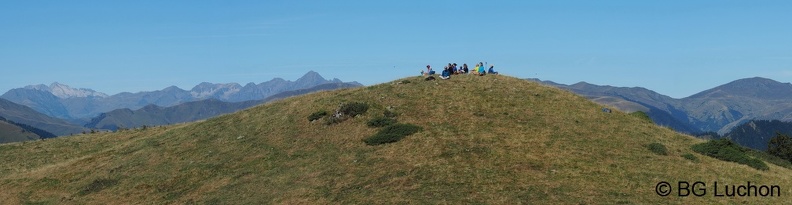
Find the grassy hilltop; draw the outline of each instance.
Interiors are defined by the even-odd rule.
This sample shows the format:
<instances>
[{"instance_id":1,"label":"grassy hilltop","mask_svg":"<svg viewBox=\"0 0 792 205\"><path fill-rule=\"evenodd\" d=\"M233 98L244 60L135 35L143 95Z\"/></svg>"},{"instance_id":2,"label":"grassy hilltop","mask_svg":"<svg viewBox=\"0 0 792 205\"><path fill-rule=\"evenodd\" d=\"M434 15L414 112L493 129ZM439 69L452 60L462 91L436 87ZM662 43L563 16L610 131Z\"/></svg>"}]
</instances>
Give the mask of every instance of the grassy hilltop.
<instances>
[{"instance_id":1,"label":"grassy hilltop","mask_svg":"<svg viewBox=\"0 0 792 205\"><path fill-rule=\"evenodd\" d=\"M787 202L792 193L791 170L770 164L769 171L762 171L743 165L722 161L692 152L690 146L704 141L652 124L638 117L619 112L604 113L601 106L571 93L513 77L488 75L484 76L455 76L450 80L425 81L415 77L367 87L325 92L285 99L205 121L172 126L59 138L41 141L0 145L0 203L90 204L119 203L219 203L223 204L298 203L387 204L394 203L463 204L475 203L504 204L528 203L545 204L737 203L777 204ZM710 189L705 197L660 197L655 192L655 185L661 181L675 182L679 180L726 184L751 182L755 184L776 184L782 187L782 197L748 198L713 197ZM369 120L382 116L385 109L396 113L398 122L419 125L424 129L395 143L373 146L366 145L363 140L380 130L366 125ZM335 111L340 103L363 102L370 106L366 114L327 126L324 120L309 122L307 117L318 110ZM668 148L668 155L658 155L646 148L651 143L659 143ZM692 154L698 161L688 160L681 155Z\"/></svg>"}]
</instances>

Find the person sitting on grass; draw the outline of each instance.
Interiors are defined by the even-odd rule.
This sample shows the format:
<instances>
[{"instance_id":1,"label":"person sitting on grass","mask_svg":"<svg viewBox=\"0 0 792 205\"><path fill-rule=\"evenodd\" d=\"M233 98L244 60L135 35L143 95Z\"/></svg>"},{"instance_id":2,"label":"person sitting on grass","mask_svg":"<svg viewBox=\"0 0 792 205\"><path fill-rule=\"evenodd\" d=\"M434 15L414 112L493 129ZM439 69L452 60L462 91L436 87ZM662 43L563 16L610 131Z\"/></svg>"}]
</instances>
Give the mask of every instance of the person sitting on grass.
<instances>
[{"instance_id":1,"label":"person sitting on grass","mask_svg":"<svg viewBox=\"0 0 792 205\"><path fill-rule=\"evenodd\" d=\"M427 70L426 72L422 71L421 72L422 75L425 76L430 76L434 74L435 72L432 70L430 65L428 65L426 66Z\"/></svg>"},{"instance_id":2,"label":"person sitting on grass","mask_svg":"<svg viewBox=\"0 0 792 205\"><path fill-rule=\"evenodd\" d=\"M451 75L451 72L452 68L447 68L443 70L441 75L440 78L445 80L450 79Z\"/></svg>"},{"instance_id":3,"label":"person sitting on grass","mask_svg":"<svg viewBox=\"0 0 792 205\"><path fill-rule=\"evenodd\" d=\"M490 65L488 72L489 74L493 74L497 75L499 73L495 71L494 70L494 65Z\"/></svg>"},{"instance_id":4,"label":"person sitting on grass","mask_svg":"<svg viewBox=\"0 0 792 205\"><path fill-rule=\"evenodd\" d=\"M468 74L469 73L469 69L467 64L465 64L467 63L463 64L462 69L462 73Z\"/></svg>"},{"instance_id":5,"label":"person sitting on grass","mask_svg":"<svg viewBox=\"0 0 792 205\"><path fill-rule=\"evenodd\" d=\"M477 74L480 76L484 76L486 73L485 68L483 63L479 63L479 65L477 67Z\"/></svg>"}]
</instances>

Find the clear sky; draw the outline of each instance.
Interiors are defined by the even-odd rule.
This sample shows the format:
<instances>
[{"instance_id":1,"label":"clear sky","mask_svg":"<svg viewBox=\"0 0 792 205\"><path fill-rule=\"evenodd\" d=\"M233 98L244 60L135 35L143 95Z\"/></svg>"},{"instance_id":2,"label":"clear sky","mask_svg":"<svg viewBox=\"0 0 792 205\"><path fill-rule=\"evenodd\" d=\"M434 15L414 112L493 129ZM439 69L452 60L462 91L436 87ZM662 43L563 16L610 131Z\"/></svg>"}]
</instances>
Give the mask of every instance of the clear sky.
<instances>
[{"instance_id":1,"label":"clear sky","mask_svg":"<svg viewBox=\"0 0 792 205\"><path fill-rule=\"evenodd\" d=\"M293 80L312 69L324 76L371 85L417 74L427 63L440 70L448 62L473 64L484 60L504 74L524 78L536 78L570 84L582 81L604 85L645 87L676 98L684 97L737 79L758 76L788 83L792 77L792 1L635 1L588 1L423 1L299 1L295 0L235 1L21 1L0 1L0 92L32 84L49 84L55 81L77 87L91 88L109 94L156 90L172 85L188 90L201 82L226 83L264 82L276 77Z\"/></svg>"}]
</instances>

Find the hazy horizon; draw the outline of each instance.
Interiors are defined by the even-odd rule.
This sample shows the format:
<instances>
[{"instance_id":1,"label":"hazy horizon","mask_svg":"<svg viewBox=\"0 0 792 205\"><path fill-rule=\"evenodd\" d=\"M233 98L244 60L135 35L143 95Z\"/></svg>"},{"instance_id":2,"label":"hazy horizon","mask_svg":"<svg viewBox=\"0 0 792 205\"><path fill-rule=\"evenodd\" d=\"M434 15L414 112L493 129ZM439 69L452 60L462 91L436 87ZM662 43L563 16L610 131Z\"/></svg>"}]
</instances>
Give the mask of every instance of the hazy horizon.
<instances>
[{"instance_id":1,"label":"hazy horizon","mask_svg":"<svg viewBox=\"0 0 792 205\"><path fill-rule=\"evenodd\" d=\"M603 2L577 1L530 2L524 1L409 1L387 2L353 1L338 2L308 1L265 2L259 1L210 2L172 1L101 2L89 1L49 2L43 5L36 1L0 2L0 18L14 20L0 22L4 32L0 32L0 65L6 72L0 78L0 91L37 84L49 84L56 81L77 88L88 88L111 95L116 93L158 90L170 86L188 89L202 82L221 83L260 83L276 78L295 80L312 69L328 79L336 78L370 85L416 75L428 64L439 70L449 62L474 64L480 61L495 65L495 69L507 75L523 78L536 78L567 84L582 82L623 87L642 87L676 98L682 98L741 78L762 77L788 83L792 77L792 28L785 26L791 18L792 2L780 1L747 2L743 1L666 1L658 2L612 1Z\"/></svg>"}]
</instances>

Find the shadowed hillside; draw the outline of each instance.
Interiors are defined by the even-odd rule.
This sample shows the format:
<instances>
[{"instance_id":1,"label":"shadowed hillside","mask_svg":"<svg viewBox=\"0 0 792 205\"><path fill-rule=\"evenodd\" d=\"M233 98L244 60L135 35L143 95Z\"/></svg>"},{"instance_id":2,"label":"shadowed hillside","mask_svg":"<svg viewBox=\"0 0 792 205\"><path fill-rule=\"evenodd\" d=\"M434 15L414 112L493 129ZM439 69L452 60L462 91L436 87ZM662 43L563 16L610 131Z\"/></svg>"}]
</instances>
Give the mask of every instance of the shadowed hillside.
<instances>
[{"instance_id":1,"label":"shadowed hillside","mask_svg":"<svg viewBox=\"0 0 792 205\"><path fill-rule=\"evenodd\" d=\"M761 171L744 165L721 161L692 152L690 146L704 141L657 126L646 120L619 112L605 113L600 105L566 91L506 76L455 76L450 80L425 81L421 78L409 78L369 87L323 92L285 99L197 123L54 139L45 141L0 145L0 189L0 203L58 203L81 204L125 203L322 204L383 204L402 203L425 204L515 204L519 203L538 204L657 204L746 203L775 204L787 202L792 184L790 170L770 164L769 171ZM655 192L655 185L661 181L675 182L680 180L714 182L729 184L751 182L755 184L775 184L782 187L782 197L729 198L721 197L660 197ZM397 122L418 125L423 130L394 143L372 146L362 141L380 130L365 125L371 120L384 115L386 110L395 113ZM364 114L333 124L325 120L309 121L308 116L319 111L335 111L342 103L364 102L370 106ZM667 146L667 155L657 155L646 147Z\"/></svg>"},{"instance_id":2,"label":"shadowed hillside","mask_svg":"<svg viewBox=\"0 0 792 205\"><path fill-rule=\"evenodd\" d=\"M768 148L768 142L779 133L787 135L792 134L792 122L785 122L777 120L752 120L734 128L722 137L730 139L733 141L747 147L758 150L766 151Z\"/></svg>"},{"instance_id":3,"label":"shadowed hillside","mask_svg":"<svg viewBox=\"0 0 792 205\"><path fill-rule=\"evenodd\" d=\"M21 141L41 139L41 137L35 133L28 131L22 127L2 120L0 120L0 143L16 142Z\"/></svg>"},{"instance_id":4,"label":"shadowed hillside","mask_svg":"<svg viewBox=\"0 0 792 205\"><path fill-rule=\"evenodd\" d=\"M32 126L46 131L53 134L60 136L80 133L85 130L85 128L70 123L64 120L48 116L40 113L28 107L14 103L4 99L0 99L0 117L12 121Z\"/></svg>"}]
</instances>

